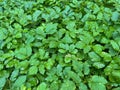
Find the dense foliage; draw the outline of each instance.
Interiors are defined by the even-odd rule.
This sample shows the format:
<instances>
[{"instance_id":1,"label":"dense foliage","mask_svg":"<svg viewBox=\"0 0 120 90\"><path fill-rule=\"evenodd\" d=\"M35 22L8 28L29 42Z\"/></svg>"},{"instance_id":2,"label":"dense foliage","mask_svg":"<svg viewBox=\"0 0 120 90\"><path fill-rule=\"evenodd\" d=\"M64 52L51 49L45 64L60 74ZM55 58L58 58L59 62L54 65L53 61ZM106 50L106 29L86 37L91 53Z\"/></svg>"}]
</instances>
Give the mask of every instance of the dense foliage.
<instances>
[{"instance_id":1,"label":"dense foliage","mask_svg":"<svg viewBox=\"0 0 120 90\"><path fill-rule=\"evenodd\" d=\"M120 0L0 0L0 90L120 90Z\"/></svg>"}]
</instances>

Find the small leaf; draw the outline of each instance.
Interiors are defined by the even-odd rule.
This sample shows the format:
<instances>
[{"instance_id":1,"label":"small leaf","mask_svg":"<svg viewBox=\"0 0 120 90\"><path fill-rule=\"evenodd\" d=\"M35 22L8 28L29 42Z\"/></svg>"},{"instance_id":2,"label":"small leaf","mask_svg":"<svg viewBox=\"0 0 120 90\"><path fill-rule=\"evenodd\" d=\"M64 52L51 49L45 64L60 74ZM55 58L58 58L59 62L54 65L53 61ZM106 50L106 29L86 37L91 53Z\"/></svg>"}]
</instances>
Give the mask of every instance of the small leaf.
<instances>
[{"instance_id":1,"label":"small leaf","mask_svg":"<svg viewBox=\"0 0 120 90\"><path fill-rule=\"evenodd\" d=\"M30 45L27 45L25 46L15 50L15 56L19 59L24 59L28 57L32 54L32 49Z\"/></svg>"},{"instance_id":2,"label":"small leaf","mask_svg":"<svg viewBox=\"0 0 120 90\"><path fill-rule=\"evenodd\" d=\"M89 56L92 60L93 61L100 61L100 59L101 59L99 55L94 52L91 52L88 54Z\"/></svg>"},{"instance_id":3,"label":"small leaf","mask_svg":"<svg viewBox=\"0 0 120 90\"><path fill-rule=\"evenodd\" d=\"M59 63L57 66L57 75L60 76L62 75L62 69L63 69L61 65Z\"/></svg>"},{"instance_id":4,"label":"small leaf","mask_svg":"<svg viewBox=\"0 0 120 90\"><path fill-rule=\"evenodd\" d=\"M54 60L52 59L48 59L48 60L45 64L46 69L49 70L51 69L54 63Z\"/></svg>"},{"instance_id":5,"label":"small leaf","mask_svg":"<svg viewBox=\"0 0 120 90\"><path fill-rule=\"evenodd\" d=\"M103 15L100 11L97 16L98 21L99 20L102 20L103 19Z\"/></svg>"},{"instance_id":6,"label":"small leaf","mask_svg":"<svg viewBox=\"0 0 120 90\"><path fill-rule=\"evenodd\" d=\"M39 16L41 13L41 11L40 10L36 10L33 14L33 21L37 21Z\"/></svg>"},{"instance_id":7,"label":"small leaf","mask_svg":"<svg viewBox=\"0 0 120 90\"><path fill-rule=\"evenodd\" d=\"M68 53L65 57L65 63L69 63L72 59L70 58L73 57L69 54Z\"/></svg>"},{"instance_id":8,"label":"small leaf","mask_svg":"<svg viewBox=\"0 0 120 90\"><path fill-rule=\"evenodd\" d=\"M56 31L57 27L58 24L56 23L52 24L54 23L49 23L46 25L46 29L45 30L47 34L52 34L56 32L57 32L57 29Z\"/></svg>"},{"instance_id":9,"label":"small leaf","mask_svg":"<svg viewBox=\"0 0 120 90\"><path fill-rule=\"evenodd\" d=\"M7 34L6 29L0 27L0 40L2 40L6 38L7 36Z\"/></svg>"},{"instance_id":10,"label":"small leaf","mask_svg":"<svg viewBox=\"0 0 120 90\"><path fill-rule=\"evenodd\" d=\"M47 88L47 84L44 82L42 82L37 88L37 90L49 90Z\"/></svg>"},{"instance_id":11,"label":"small leaf","mask_svg":"<svg viewBox=\"0 0 120 90\"><path fill-rule=\"evenodd\" d=\"M24 70L28 67L29 63L27 60L26 60L19 62L19 68L22 70Z\"/></svg>"},{"instance_id":12,"label":"small leaf","mask_svg":"<svg viewBox=\"0 0 120 90\"><path fill-rule=\"evenodd\" d=\"M18 33L14 36L17 38L21 38L22 37L22 33L18 32L20 33Z\"/></svg>"},{"instance_id":13,"label":"small leaf","mask_svg":"<svg viewBox=\"0 0 120 90\"><path fill-rule=\"evenodd\" d=\"M119 17L119 13L116 11L112 13L112 18L111 16L112 21L117 21Z\"/></svg>"},{"instance_id":14,"label":"small leaf","mask_svg":"<svg viewBox=\"0 0 120 90\"><path fill-rule=\"evenodd\" d=\"M111 40L111 42L110 42L114 50L119 51L119 46L115 41Z\"/></svg>"},{"instance_id":15,"label":"small leaf","mask_svg":"<svg viewBox=\"0 0 120 90\"><path fill-rule=\"evenodd\" d=\"M29 75L33 75L37 74L38 70L39 69L35 66L31 66L33 67L30 67L28 73Z\"/></svg>"},{"instance_id":16,"label":"small leaf","mask_svg":"<svg viewBox=\"0 0 120 90\"><path fill-rule=\"evenodd\" d=\"M91 90L106 90L106 88L104 84L98 83L89 83L89 86Z\"/></svg>"},{"instance_id":17,"label":"small leaf","mask_svg":"<svg viewBox=\"0 0 120 90\"><path fill-rule=\"evenodd\" d=\"M25 83L26 79L26 75L21 75L23 76L19 76L17 79L14 84L14 87L20 87Z\"/></svg>"},{"instance_id":18,"label":"small leaf","mask_svg":"<svg viewBox=\"0 0 120 90\"><path fill-rule=\"evenodd\" d=\"M63 49L61 49L57 50L61 53L65 53L67 51Z\"/></svg>"},{"instance_id":19,"label":"small leaf","mask_svg":"<svg viewBox=\"0 0 120 90\"><path fill-rule=\"evenodd\" d=\"M6 82L6 78L5 77L1 77L3 78L0 78L0 89L3 90L3 88Z\"/></svg>"},{"instance_id":20,"label":"small leaf","mask_svg":"<svg viewBox=\"0 0 120 90\"><path fill-rule=\"evenodd\" d=\"M113 78L109 81L111 81L114 82L112 81L116 82L120 83L120 70L113 70L109 78ZM112 79L113 79L114 80L112 80Z\"/></svg>"},{"instance_id":21,"label":"small leaf","mask_svg":"<svg viewBox=\"0 0 120 90\"><path fill-rule=\"evenodd\" d=\"M66 27L68 30L72 30L75 26L75 22L73 21L69 22L68 22Z\"/></svg>"},{"instance_id":22,"label":"small leaf","mask_svg":"<svg viewBox=\"0 0 120 90\"><path fill-rule=\"evenodd\" d=\"M42 74L46 73L45 72L45 66L43 64L39 66L39 72Z\"/></svg>"},{"instance_id":23,"label":"small leaf","mask_svg":"<svg viewBox=\"0 0 120 90\"><path fill-rule=\"evenodd\" d=\"M80 79L79 74L77 74L74 72L70 70L70 67L66 67L63 72L63 73L67 79L72 79L74 82L79 84L81 81L81 77ZM79 67L80 67L80 66L79 65ZM81 72L80 73L81 75Z\"/></svg>"},{"instance_id":24,"label":"small leaf","mask_svg":"<svg viewBox=\"0 0 120 90\"><path fill-rule=\"evenodd\" d=\"M83 83L80 83L79 88L79 90L88 90L87 85Z\"/></svg>"},{"instance_id":25,"label":"small leaf","mask_svg":"<svg viewBox=\"0 0 120 90\"><path fill-rule=\"evenodd\" d=\"M65 43L72 43L73 41L69 34L65 34L65 37L61 40Z\"/></svg>"},{"instance_id":26,"label":"small leaf","mask_svg":"<svg viewBox=\"0 0 120 90\"><path fill-rule=\"evenodd\" d=\"M103 48L100 44L97 44L93 46L93 50L97 53L100 54L101 53Z\"/></svg>"},{"instance_id":27,"label":"small leaf","mask_svg":"<svg viewBox=\"0 0 120 90\"><path fill-rule=\"evenodd\" d=\"M69 45L67 44L60 43L59 46L59 48L61 48L65 50L69 50Z\"/></svg>"},{"instance_id":28,"label":"small leaf","mask_svg":"<svg viewBox=\"0 0 120 90\"><path fill-rule=\"evenodd\" d=\"M59 44L55 41L50 41L49 47L52 48L56 48L58 45Z\"/></svg>"},{"instance_id":29,"label":"small leaf","mask_svg":"<svg viewBox=\"0 0 120 90\"><path fill-rule=\"evenodd\" d=\"M86 45L83 50L85 52L83 53L87 53L91 50L91 46L87 45Z\"/></svg>"},{"instance_id":30,"label":"small leaf","mask_svg":"<svg viewBox=\"0 0 120 90\"><path fill-rule=\"evenodd\" d=\"M44 59L45 51L45 50L41 48L40 50L39 48L39 57L40 59Z\"/></svg>"},{"instance_id":31,"label":"small leaf","mask_svg":"<svg viewBox=\"0 0 120 90\"><path fill-rule=\"evenodd\" d=\"M107 81L104 77L95 75L93 77L92 75L91 81L97 83L106 84L107 82Z\"/></svg>"},{"instance_id":32,"label":"small leaf","mask_svg":"<svg viewBox=\"0 0 120 90\"><path fill-rule=\"evenodd\" d=\"M106 44L109 42L109 39L105 38L107 37L102 37L101 42L101 43Z\"/></svg>"},{"instance_id":33,"label":"small leaf","mask_svg":"<svg viewBox=\"0 0 120 90\"><path fill-rule=\"evenodd\" d=\"M102 57L103 57L106 62L108 62L112 60L111 54L110 54L106 52L103 52L99 55Z\"/></svg>"},{"instance_id":34,"label":"small leaf","mask_svg":"<svg viewBox=\"0 0 120 90\"><path fill-rule=\"evenodd\" d=\"M107 80L103 77L101 76L93 75L90 80L89 82L89 86L91 89L92 90L96 90L96 86L97 88L97 90L106 90L105 84L107 84Z\"/></svg>"},{"instance_id":35,"label":"small leaf","mask_svg":"<svg viewBox=\"0 0 120 90\"><path fill-rule=\"evenodd\" d=\"M90 67L88 63L86 61L83 66L83 71L85 75L88 75L90 72L90 68L88 67Z\"/></svg>"},{"instance_id":36,"label":"small leaf","mask_svg":"<svg viewBox=\"0 0 120 90\"><path fill-rule=\"evenodd\" d=\"M10 80L12 81L16 80L19 73L19 70L14 70L11 75Z\"/></svg>"},{"instance_id":37,"label":"small leaf","mask_svg":"<svg viewBox=\"0 0 120 90\"><path fill-rule=\"evenodd\" d=\"M59 83L57 81L53 81L55 82L52 82L50 86L50 90L59 90Z\"/></svg>"},{"instance_id":38,"label":"small leaf","mask_svg":"<svg viewBox=\"0 0 120 90\"><path fill-rule=\"evenodd\" d=\"M102 63L100 62L96 62L92 65L98 69L103 68L106 66Z\"/></svg>"},{"instance_id":39,"label":"small leaf","mask_svg":"<svg viewBox=\"0 0 120 90\"><path fill-rule=\"evenodd\" d=\"M62 85L60 90L75 90L76 88L75 84L71 81L67 80L68 81L64 81L64 83Z\"/></svg>"},{"instance_id":40,"label":"small leaf","mask_svg":"<svg viewBox=\"0 0 120 90\"><path fill-rule=\"evenodd\" d=\"M78 41L75 46L77 47L75 48L82 49L85 47L85 43L81 41Z\"/></svg>"}]
</instances>

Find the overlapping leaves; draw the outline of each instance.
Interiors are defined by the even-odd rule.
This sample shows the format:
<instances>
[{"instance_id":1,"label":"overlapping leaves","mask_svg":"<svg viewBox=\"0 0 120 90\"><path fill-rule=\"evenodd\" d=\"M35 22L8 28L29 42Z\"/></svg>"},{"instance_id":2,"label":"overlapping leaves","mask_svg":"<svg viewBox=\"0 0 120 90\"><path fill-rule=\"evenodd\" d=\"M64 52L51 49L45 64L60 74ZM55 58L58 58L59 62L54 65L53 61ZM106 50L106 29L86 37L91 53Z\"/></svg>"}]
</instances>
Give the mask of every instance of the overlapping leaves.
<instances>
[{"instance_id":1,"label":"overlapping leaves","mask_svg":"<svg viewBox=\"0 0 120 90\"><path fill-rule=\"evenodd\" d=\"M120 19L120 4L119 0L110 0L106 1L100 0L31 0L33 1L25 0L0 0L0 89L3 90L9 89L18 90L90 90L119 90L120 76L120 54L120 31L119 27L120 22L119 17Z\"/></svg>"}]
</instances>

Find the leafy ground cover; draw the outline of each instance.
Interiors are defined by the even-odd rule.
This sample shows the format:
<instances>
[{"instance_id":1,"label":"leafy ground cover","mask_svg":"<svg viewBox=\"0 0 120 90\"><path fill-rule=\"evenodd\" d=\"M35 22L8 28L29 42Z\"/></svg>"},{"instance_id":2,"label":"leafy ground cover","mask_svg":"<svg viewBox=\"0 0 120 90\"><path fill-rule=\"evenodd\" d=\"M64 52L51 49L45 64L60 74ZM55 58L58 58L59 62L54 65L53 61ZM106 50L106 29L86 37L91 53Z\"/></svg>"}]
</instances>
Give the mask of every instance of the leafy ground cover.
<instances>
[{"instance_id":1,"label":"leafy ground cover","mask_svg":"<svg viewBox=\"0 0 120 90\"><path fill-rule=\"evenodd\" d=\"M120 0L0 0L0 90L120 90Z\"/></svg>"}]
</instances>

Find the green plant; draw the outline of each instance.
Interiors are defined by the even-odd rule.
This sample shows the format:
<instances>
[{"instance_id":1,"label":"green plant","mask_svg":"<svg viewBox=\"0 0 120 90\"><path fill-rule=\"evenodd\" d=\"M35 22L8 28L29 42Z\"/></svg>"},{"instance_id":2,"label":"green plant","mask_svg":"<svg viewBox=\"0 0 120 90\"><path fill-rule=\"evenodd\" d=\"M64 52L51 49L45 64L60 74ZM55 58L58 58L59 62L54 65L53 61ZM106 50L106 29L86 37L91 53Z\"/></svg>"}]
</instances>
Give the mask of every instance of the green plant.
<instances>
[{"instance_id":1,"label":"green plant","mask_svg":"<svg viewBox=\"0 0 120 90\"><path fill-rule=\"evenodd\" d=\"M120 4L120 0L0 0L0 90L119 90L120 86L120 49Z\"/></svg>"}]
</instances>

